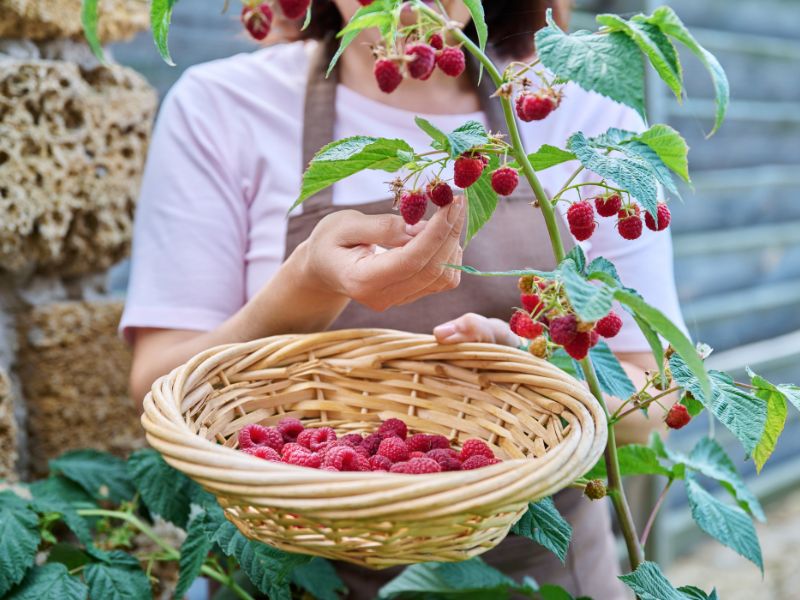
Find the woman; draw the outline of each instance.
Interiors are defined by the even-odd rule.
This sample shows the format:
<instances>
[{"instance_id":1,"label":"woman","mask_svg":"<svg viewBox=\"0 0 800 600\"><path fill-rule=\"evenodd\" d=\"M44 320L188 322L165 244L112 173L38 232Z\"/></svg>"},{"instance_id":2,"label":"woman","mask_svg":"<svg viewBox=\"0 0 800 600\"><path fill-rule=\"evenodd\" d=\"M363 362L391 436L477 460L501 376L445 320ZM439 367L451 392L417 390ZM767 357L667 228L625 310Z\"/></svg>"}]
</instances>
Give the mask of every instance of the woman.
<instances>
[{"instance_id":1,"label":"woman","mask_svg":"<svg viewBox=\"0 0 800 600\"><path fill-rule=\"evenodd\" d=\"M140 400L156 377L211 345L248 340L279 333L366 326L433 332L440 342L482 341L518 345L505 320L519 300L515 281L465 277L459 282L459 273L441 266L462 261L459 239L464 219L464 201L460 199L416 226L407 227L393 214L386 173L364 171L309 199L286 220L286 213L299 193L302 170L316 151L331 140L361 134L404 139L422 151L430 142L414 123L414 115L423 116L447 132L473 118L496 132L505 129L486 77L479 93L468 76L452 79L437 72L426 82L407 79L391 96L380 93L372 76L373 59L368 43L377 39L374 31L365 32L343 55L331 79L323 76L334 47L330 37L359 7L357 0L323 0L314 4L312 25L301 40L189 69L166 98L151 146L137 217L131 284L121 328L135 348L130 387ZM623 599L607 508L602 502L590 503L573 490L557 495L557 505L576 530L566 566L527 539L512 537L483 558L517 580L524 575L602 600ZM530 207L531 190L522 184L515 195L500 202L495 217L466 249L463 262L484 269L555 266L541 215ZM681 322L672 274L670 237L648 231L635 242L623 241L606 221L584 247L590 256L604 255L616 263L622 278L675 321ZM560 108L544 121L523 126L525 141L531 151L544 143L561 146L575 130L594 136L609 128L640 129L643 124L631 110L569 84ZM529 59L533 53L532 32L542 26L548 1L498 0L485 4L492 52L503 61ZM644 370L654 367L646 342L626 315L622 333L608 342L636 383L644 381ZM354 598L370 598L395 571L371 572L349 565L338 566ZM643 441L661 419L636 416L618 434L623 441ZM548 191L557 190L575 167L568 164L541 173ZM461 0L443 1L452 19L467 23L470 16Z\"/></svg>"}]
</instances>

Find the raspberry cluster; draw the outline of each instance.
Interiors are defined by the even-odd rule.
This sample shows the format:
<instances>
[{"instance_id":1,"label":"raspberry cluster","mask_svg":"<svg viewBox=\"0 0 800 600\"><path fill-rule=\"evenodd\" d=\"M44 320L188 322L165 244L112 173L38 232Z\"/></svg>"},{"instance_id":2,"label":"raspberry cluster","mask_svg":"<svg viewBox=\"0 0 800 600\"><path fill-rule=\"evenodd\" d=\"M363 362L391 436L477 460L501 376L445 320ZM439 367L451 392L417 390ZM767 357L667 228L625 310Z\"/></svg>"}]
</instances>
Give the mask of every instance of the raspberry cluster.
<instances>
[{"instance_id":1,"label":"raspberry cluster","mask_svg":"<svg viewBox=\"0 0 800 600\"><path fill-rule=\"evenodd\" d=\"M643 229L642 212L638 204L631 202L624 205L621 196L616 193L610 193L594 198L594 207L589 200L581 200L572 203L567 212L567 219L570 231L577 241L584 241L590 238L596 229L595 210L600 217L617 217L617 230L621 237L628 240L635 240L641 236ZM651 231L663 231L670 225L671 214L666 204L660 202L657 207L657 221L647 212L644 216L644 223Z\"/></svg>"},{"instance_id":2,"label":"raspberry cluster","mask_svg":"<svg viewBox=\"0 0 800 600\"><path fill-rule=\"evenodd\" d=\"M554 346L561 346L572 358L579 360L586 357L591 347L595 346L601 338L612 338L618 334L622 326L622 320L614 311L610 311L607 315L595 322L583 322L574 314L561 283L533 276L522 276L518 283L521 292L520 301L521 307L516 309L509 321L510 328L519 337L529 340L529 351L537 357L546 358Z\"/></svg>"},{"instance_id":3,"label":"raspberry cluster","mask_svg":"<svg viewBox=\"0 0 800 600\"><path fill-rule=\"evenodd\" d=\"M478 439L467 439L460 449L454 448L445 436L434 434L416 433L409 436L408 428L402 420L394 418L384 421L376 432L366 435L352 433L339 438L331 427L305 428L299 419L288 417L281 420L275 428L255 424L247 425L238 432L239 449L258 458L300 466L332 471L382 471L406 474L422 474L446 471L470 470L487 466L501 462L486 443Z\"/></svg>"},{"instance_id":4,"label":"raspberry cluster","mask_svg":"<svg viewBox=\"0 0 800 600\"><path fill-rule=\"evenodd\" d=\"M243 6L241 14L241 22L252 38L259 41L264 40L268 35L271 29L274 16L273 9L269 2L261 0L243 0ZM312 0L276 0L285 18L292 20L302 18L307 12Z\"/></svg>"},{"instance_id":5,"label":"raspberry cluster","mask_svg":"<svg viewBox=\"0 0 800 600\"><path fill-rule=\"evenodd\" d=\"M408 37L401 53L394 50L376 49L373 73L380 90L387 94L395 91L407 76L422 81L429 79L436 68L451 77L459 77L466 69L466 57L463 50L458 46L445 45L444 38L440 32L432 32L425 42L425 36L419 39Z\"/></svg>"}]
</instances>

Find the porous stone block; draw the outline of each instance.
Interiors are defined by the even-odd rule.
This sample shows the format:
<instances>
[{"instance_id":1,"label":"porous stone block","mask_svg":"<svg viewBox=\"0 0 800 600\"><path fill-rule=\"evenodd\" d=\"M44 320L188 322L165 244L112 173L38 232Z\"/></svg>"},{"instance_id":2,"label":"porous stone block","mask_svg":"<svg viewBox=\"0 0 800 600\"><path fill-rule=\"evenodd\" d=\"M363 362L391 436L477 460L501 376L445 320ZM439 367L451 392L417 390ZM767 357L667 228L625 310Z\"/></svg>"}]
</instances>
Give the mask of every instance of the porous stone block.
<instances>
[{"instance_id":1,"label":"porous stone block","mask_svg":"<svg viewBox=\"0 0 800 600\"><path fill-rule=\"evenodd\" d=\"M8 373L0 367L0 479L16 479L15 472L17 457L17 427L14 408L14 391Z\"/></svg>"},{"instance_id":2,"label":"porous stone block","mask_svg":"<svg viewBox=\"0 0 800 600\"><path fill-rule=\"evenodd\" d=\"M116 330L123 304L112 301L75 301L54 303L34 307L19 315L17 372L27 407L27 426L30 469L34 476L46 473L48 460L68 450L90 447L123 455L145 444L139 420L139 410L128 394L128 376L131 356L128 347L117 337Z\"/></svg>"},{"instance_id":3,"label":"porous stone block","mask_svg":"<svg viewBox=\"0 0 800 600\"><path fill-rule=\"evenodd\" d=\"M0 269L12 272L33 271L73 276L106 269L129 253L134 205L157 101L155 92L141 75L125 67L96 65L92 68L61 60L0 58L0 186Z\"/></svg>"},{"instance_id":4,"label":"porous stone block","mask_svg":"<svg viewBox=\"0 0 800 600\"><path fill-rule=\"evenodd\" d=\"M21 38L36 40L70 37L82 36L82 27L80 19L81 7L81 0L0 0L0 37ZM138 32L148 28L148 2L144 0L102 0L99 4L98 34L104 42L128 39Z\"/></svg>"}]
</instances>

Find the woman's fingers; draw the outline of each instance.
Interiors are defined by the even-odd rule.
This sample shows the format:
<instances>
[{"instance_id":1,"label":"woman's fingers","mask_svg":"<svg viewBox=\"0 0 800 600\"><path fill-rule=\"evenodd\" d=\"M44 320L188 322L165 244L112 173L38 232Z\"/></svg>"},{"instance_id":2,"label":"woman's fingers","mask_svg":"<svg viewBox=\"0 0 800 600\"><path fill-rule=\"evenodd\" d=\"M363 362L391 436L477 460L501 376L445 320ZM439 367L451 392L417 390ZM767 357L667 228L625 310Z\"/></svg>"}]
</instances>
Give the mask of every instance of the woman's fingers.
<instances>
[{"instance_id":1,"label":"woman's fingers","mask_svg":"<svg viewBox=\"0 0 800 600\"><path fill-rule=\"evenodd\" d=\"M403 246L413 239L425 227L423 223L412 226L407 225L400 216L390 214L368 215L352 210L346 210L335 213L330 217L335 217L336 221L334 225L337 229L336 240L339 247L350 247L372 245L377 245L387 248L393 248Z\"/></svg>"},{"instance_id":2,"label":"woman's fingers","mask_svg":"<svg viewBox=\"0 0 800 600\"><path fill-rule=\"evenodd\" d=\"M487 318L473 313L468 313L456 319L440 325L433 329L433 334L439 343L448 344L472 342L482 342L493 343L496 341L493 328Z\"/></svg>"}]
</instances>

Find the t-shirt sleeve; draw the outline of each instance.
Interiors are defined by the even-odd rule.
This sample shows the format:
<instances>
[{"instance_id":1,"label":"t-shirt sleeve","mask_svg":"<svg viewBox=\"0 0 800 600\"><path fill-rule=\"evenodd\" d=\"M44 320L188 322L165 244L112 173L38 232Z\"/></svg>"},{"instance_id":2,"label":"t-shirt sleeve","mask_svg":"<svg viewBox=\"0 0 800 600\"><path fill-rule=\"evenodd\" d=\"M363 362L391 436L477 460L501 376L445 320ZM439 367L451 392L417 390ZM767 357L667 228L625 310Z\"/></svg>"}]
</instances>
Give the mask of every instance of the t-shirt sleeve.
<instances>
[{"instance_id":1,"label":"t-shirt sleeve","mask_svg":"<svg viewBox=\"0 0 800 600\"><path fill-rule=\"evenodd\" d=\"M673 252L671 229L655 233L644 226L641 238L632 241L621 238L615 227L616 219L598 217L598 228L587 244L587 258L592 259L602 256L614 263L624 285L638 291L648 303L657 308L683 331L687 331L680 308L674 275ZM615 310L623 319L623 328L617 336L606 341L613 352L632 352L649 351L649 346L631 315L617 305ZM635 111L619 104L611 104L615 116L607 126L633 131L641 131L645 129L643 121ZM586 181L597 181L596 176L587 173Z\"/></svg>"},{"instance_id":2,"label":"t-shirt sleeve","mask_svg":"<svg viewBox=\"0 0 800 600\"><path fill-rule=\"evenodd\" d=\"M206 83L189 69L169 92L162 106L153 135L145 169L135 220L130 282L120 328L127 340L133 328L144 327L199 330L203 331L212 329L238 310L245 301L245 256L247 241L247 204L235 170L228 164L232 156L221 115L224 108Z\"/></svg>"}]
</instances>

